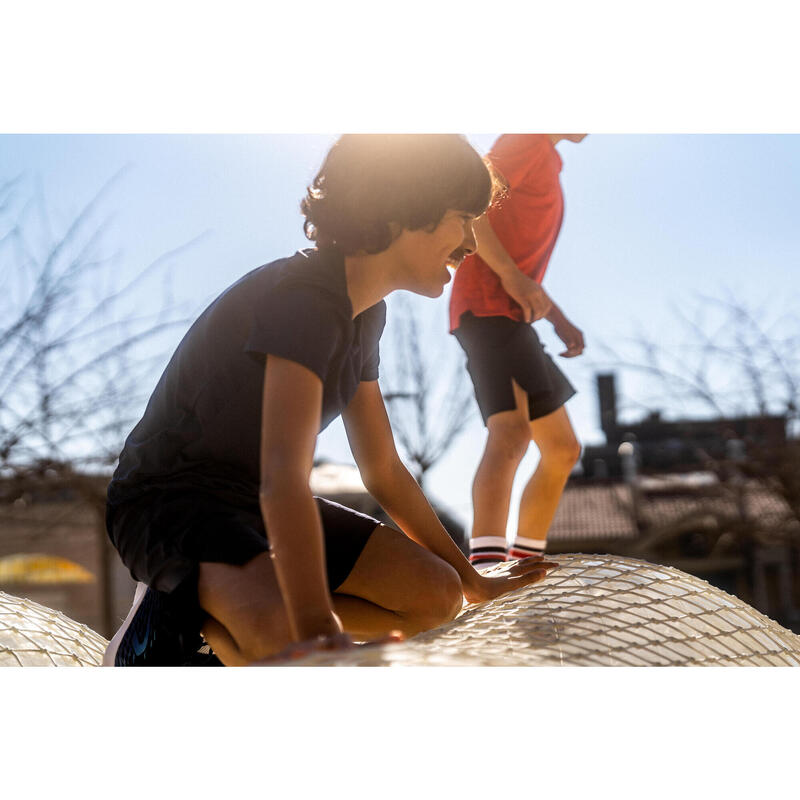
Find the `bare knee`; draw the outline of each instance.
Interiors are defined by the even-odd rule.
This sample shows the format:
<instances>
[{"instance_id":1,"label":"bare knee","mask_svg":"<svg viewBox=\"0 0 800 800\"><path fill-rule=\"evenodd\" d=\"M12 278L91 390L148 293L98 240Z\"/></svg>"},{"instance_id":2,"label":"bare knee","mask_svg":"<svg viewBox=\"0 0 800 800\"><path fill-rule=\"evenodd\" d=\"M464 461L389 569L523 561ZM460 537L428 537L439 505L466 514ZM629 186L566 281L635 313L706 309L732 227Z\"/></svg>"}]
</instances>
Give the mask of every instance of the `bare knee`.
<instances>
[{"instance_id":1,"label":"bare knee","mask_svg":"<svg viewBox=\"0 0 800 800\"><path fill-rule=\"evenodd\" d=\"M569 474L580 458L581 452L581 447L579 442L574 437L570 437L553 442L545 447L541 448L541 458L544 465L548 468L564 473Z\"/></svg>"},{"instance_id":2,"label":"bare knee","mask_svg":"<svg viewBox=\"0 0 800 800\"><path fill-rule=\"evenodd\" d=\"M253 609L253 613L244 615L238 622L234 638L244 663L250 663L267 657L281 651L292 641L287 618L283 609L265 609Z\"/></svg>"},{"instance_id":3,"label":"bare knee","mask_svg":"<svg viewBox=\"0 0 800 800\"><path fill-rule=\"evenodd\" d=\"M198 597L200 604L217 624L207 626L207 636L212 647L216 638L227 655L223 663L246 663L267 657L283 649L291 640L288 619L268 554L261 554L243 567L213 563L201 563L198 580Z\"/></svg>"},{"instance_id":4,"label":"bare knee","mask_svg":"<svg viewBox=\"0 0 800 800\"><path fill-rule=\"evenodd\" d=\"M228 666L242 666L273 655L286 647L291 640L288 624L285 614L276 610L266 611L262 609L257 613L242 612L231 626L232 630L213 618L209 618L203 626L203 635L224 664Z\"/></svg>"},{"instance_id":5,"label":"bare knee","mask_svg":"<svg viewBox=\"0 0 800 800\"><path fill-rule=\"evenodd\" d=\"M459 575L453 567L443 561L440 566L441 575L438 580L439 594L435 611L436 611L437 624L442 624L453 619L463 607L463 589Z\"/></svg>"},{"instance_id":6,"label":"bare knee","mask_svg":"<svg viewBox=\"0 0 800 800\"><path fill-rule=\"evenodd\" d=\"M520 420L491 426L489 430L489 437L487 443L487 450L493 457L518 464L525 455L530 444L531 438L531 433L528 425L524 420Z\"/></svg>"},{"instance_id":7,"label":"bare knee","mask_svg":"<svg viewBox=\"0 0 800 800\"><path fill-rule=\"evenodd\" d=\"M405 610L402 614L414 628L416 632L436 627L453 619L463 607L463 591L460 579L454 568L437 557L432 557L425 569L420 581L419 591L415 593L415 601L412 607Z\"/></svg>"}]
</instances>

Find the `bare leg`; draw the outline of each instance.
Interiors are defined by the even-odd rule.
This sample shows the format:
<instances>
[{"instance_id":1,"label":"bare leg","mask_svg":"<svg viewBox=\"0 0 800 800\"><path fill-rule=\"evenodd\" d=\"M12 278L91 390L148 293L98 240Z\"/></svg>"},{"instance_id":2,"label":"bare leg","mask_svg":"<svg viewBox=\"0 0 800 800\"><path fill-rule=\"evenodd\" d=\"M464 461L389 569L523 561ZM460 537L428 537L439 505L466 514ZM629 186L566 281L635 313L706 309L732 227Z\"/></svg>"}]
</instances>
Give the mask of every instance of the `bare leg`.
<instances>
[{"instance_id":1,"label":"bare leg","mask_svg":"<svg viewBox=\"0 0 800 800\"><path fill-rule=\"evenodd\" d=\"M457 573L447 564L397 531L380 525L373 533L348 577L331 597L345 630L357 637L368 638L399 630L408 635L434 627L453 618L462 606L462 589ZM203 629L204 636L224 664L243 665L281 652L291 642L288 621L271 559L267 554L261 554L243 566L209 563L201 563L198 584L199 602L210 616Z\"/></svg>"},{"instance_id":2,"label":"bare leg","mask_svg":"<svg viewBox=\"0 0 800 800\"><path fill-rule=\"evenodd\" d=\"M540 452L540 462L523 492L520 503L518 535L529 539L545 540L562 495L564 487L572 470L580 455L581 449L566 411L563 407L550 414L530 422L531 435Z\"/></svg>"},{"instance_id":3,"label":"bare leg","mask_svg":"<svg viewBox=\"0 0 800 800\"><path fill-rule=\"evenodd\" d=\"M227 665L243 665L278 652L291 642L288 620L270 556L264 552L243 566L201 562L198 580L198 600L202 608L210 615L203 627L203 634L220 660Z\"/></svg>"},{"instance_id":4,"label":"bare leg","mask_svg":"<svg viewBox=\"0 0 800 800\"><path fill-rule=\"evenodd\" d=\"M519 465L527 450L531 440L531 433L529 422L527 394L514 381L513 385L516 407L513 411L501 412L488 417L488 437L484 453L476 472L472 487L473 515L472 537L487 536L505 536L513 481Z\"/></svg>"},{"instance_id":5,"label":"bare leg","mask_svg":"<svg viewBox=\"0 0 800 800\"><path fill-rule=\"evenodd\" d=\"M437 626L454 618L464 604L461 583L456 571L444 561L392 528L380 525L371 536L349 576L333 595L334 605L346 631L356 636L373 637L396 629L409 636Z\"/></svg>"}]
</instances>

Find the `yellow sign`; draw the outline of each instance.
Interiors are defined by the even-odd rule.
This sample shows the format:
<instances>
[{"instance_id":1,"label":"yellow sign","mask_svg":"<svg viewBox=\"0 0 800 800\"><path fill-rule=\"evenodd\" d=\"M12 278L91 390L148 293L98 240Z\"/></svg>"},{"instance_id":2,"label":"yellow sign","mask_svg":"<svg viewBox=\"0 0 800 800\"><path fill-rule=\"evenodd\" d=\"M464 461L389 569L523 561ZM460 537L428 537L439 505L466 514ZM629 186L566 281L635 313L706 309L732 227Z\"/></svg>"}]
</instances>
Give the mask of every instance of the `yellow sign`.
<instances>
[{"instance_id":1,"label":"yellow sign","mask_svg":"<svg viewBox=\"0 0 800 800\"><path fill-rule=\"evenodd\" d=\"M79 564L64 558L40 554L14 554L0 558L0 584L28 583L41 584L64 584L89 583L95 580L94 575Z\"/></svg>"}]
</instances>

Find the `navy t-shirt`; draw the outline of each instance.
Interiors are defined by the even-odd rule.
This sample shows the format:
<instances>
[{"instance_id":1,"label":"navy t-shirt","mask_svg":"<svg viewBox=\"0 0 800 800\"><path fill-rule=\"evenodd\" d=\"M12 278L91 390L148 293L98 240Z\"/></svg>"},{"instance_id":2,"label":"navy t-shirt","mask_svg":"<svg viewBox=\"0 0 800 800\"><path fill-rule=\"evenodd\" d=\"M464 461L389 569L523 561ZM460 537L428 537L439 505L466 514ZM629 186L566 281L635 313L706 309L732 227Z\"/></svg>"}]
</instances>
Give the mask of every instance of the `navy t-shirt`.
<instances>
[{"instance_id":1,"label":"navy t-shirt","mask_svg":"<svg viewBox=\"0 0 800 800\"><path fill-rule=\"evenodd\" d=\"M258 503L262 395L265 364L270 354L297 362L314 372L323 383L321 430L340 414L354 396L360 382L378 379L379 341L385 324L386 308L383 300L352 319L352 306L347 293L344 259L337 251L310 249L253 270L229 288L204 311L182 340L156 386L142 418L127 438L108 491L109 507L134 499L150 488L206 491L235 504L253 505Z\"/></svg>"}]
</instances>

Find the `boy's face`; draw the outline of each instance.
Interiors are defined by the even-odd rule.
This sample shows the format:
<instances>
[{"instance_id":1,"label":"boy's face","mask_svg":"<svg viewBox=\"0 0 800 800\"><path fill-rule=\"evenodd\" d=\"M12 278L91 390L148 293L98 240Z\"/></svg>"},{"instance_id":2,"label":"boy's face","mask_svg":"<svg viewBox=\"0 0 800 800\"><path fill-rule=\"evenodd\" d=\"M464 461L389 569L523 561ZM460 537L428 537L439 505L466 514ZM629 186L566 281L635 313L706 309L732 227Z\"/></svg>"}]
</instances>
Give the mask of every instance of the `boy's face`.
<instances>
[{"instance_id":1,"label":"boy's face","mask_svg":"<svg viewBox=\"0 0 800 800\"><path fill-rule=\"evenodd\" d=\"M419 230L412 231L404 230L393 244L401 266L403 288L428 297L439 297L451 277L447 267L457 268L466 256L476 251L477 247L472 225L475 218L466 212L449 210L433 231Z\"/></svg>"}]
</instances>

